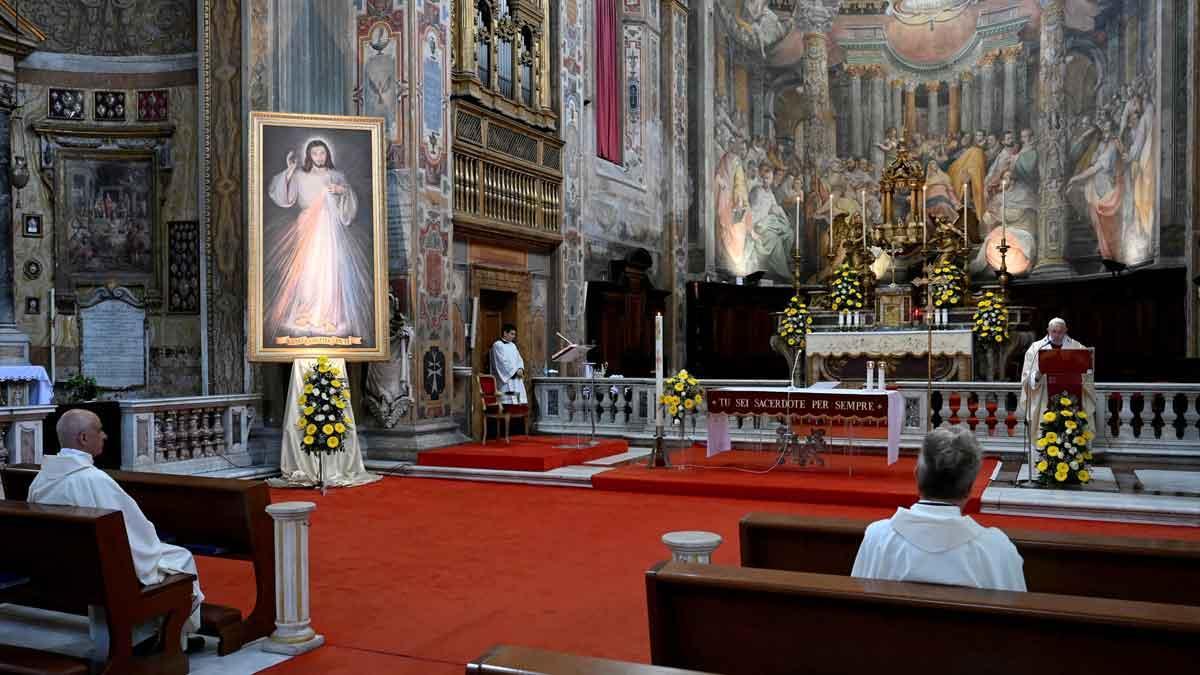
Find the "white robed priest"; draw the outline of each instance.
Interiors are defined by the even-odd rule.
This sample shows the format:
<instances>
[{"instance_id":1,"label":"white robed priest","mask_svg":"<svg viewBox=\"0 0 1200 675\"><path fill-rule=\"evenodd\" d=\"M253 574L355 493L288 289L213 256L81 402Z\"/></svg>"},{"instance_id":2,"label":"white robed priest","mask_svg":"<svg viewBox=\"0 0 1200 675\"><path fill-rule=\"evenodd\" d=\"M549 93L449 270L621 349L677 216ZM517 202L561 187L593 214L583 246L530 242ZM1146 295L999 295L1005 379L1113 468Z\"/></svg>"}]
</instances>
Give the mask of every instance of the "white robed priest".
<instances>
[{"instance_id":1,"label":"white robed priest","mask_svg":"<svg viewBox=\"0 0 1200 675\"><path fill-rule=\"evenodd\" d=\"M1062 349L1087 349L1083 344L1067 336L1067 325L1065 320L1056 317L1049 321L1045 338L1035 341L1026 352L1023 365L1019 409L1027 414L1027 430L1031 443L1035 443L1040 434L1039 420L1046 410L1048 398L1046 379L1040 371L1038 365L1038 353L1045 350ZM1082 386L1082 400L1081 405L1091 419L1095 420L1096 403L1094 377L1090 371L1084 375Z\"/></svg>"},{"instance_id":2,"label":"white robed priest","mask_svg":"<svg viewBox=\"0 0 1200 675\"><path fill-rule=\"evenodd\" d=\"M517 334L516 326L509 324L504 324L501 331L501 337L493 343L490 353L491 371L497 382L497 391L504 406L522 406L529 405L524 380L524 363L515 341Z\"/></svg>"},{"instance_id":3,"label":"white robed priest","mask_svg":"<svg viewBox=\"0 0 1200 675\"><path fill-rule=\"evenodd\" d=\"M29 487L28 502L46 504L118 510L122 511L136 575L143 585L159 583L169 575L177 573L198 574L192 554L184 548L164 543L158 537L155 527L145 516L136 502L105 472L94 466L94 458L102 453L106 436L99 418L92 412L80 409L66 411L57 424L56 429L61 449L58 454L44 456L40 470ZM200 628L200 608L204 597L197 579L193 584L191 612L184 623L183 634L195 633ZM108 651L99 644L106 638L103 608L89 608L92 636L100 653ZM161 624L160 618L134 628L134 645L153 637Z\"/></svg>"}]
</instances>

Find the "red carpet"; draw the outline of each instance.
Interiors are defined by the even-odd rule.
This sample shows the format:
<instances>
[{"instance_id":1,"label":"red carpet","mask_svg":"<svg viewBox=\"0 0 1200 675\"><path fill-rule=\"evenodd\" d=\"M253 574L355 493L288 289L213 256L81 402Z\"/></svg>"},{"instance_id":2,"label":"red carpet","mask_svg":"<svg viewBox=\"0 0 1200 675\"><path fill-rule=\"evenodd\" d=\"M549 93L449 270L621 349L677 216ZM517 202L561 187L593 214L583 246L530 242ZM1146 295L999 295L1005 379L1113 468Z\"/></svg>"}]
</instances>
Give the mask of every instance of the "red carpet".
<instances>
[{"instance_id":1,"label":"red carpet","mask_svg":"<svg viewBox=\"0 0 1200 675\"><path fill-rule=\"evenodd\" d=\"M654 563L669 557L659 538L670 530L699 529L719 533L725 540L713 556L718 564L739 563L738 520L750 510L860 518L885 518L893 512L890 508L688 497L385 476L382 481L358 488L336 489L323 496L314 491L274 490L274 501L307 500L317 503L310 532L311 611L314 628L327 637L326 647L271 668L270 673L387 673L445 675L463 672L465 664L498 643L521 644L584 655L649 662L644 573ZM1114 535L1200 540L1200 528L975 515L981 524ZM248 563L201 557L197 559L201 585L210 602L249 609L253 602L253 577Z\"/></svg>"},{"instance_id":2,"label":"red carpet","mask_svg":"<svg viewBox=\"0 0 1200 675\"><path fill-rule=\"evenodd\" d=\"M546 471L564 466L572 465L628 451L628 442L618 439L602 439L595 446L580 448L573 447L582 440L578 437L540 436L513 436L509 445L501 441L491 441L486 445L471 443L420 452L417 464L424 466L433 466L524 471Z\"/></svg>"},{"instance_id":3,"label":"red carpet","mask_svg":"<svg viewBox=\"0 0 1200 675\"><path fill-rule=\"evenodd\" d=\"M704 447L693 447L671 453L671 468L650 469L643 465L626 466L593 476L592 485L597 489L677 495L704 496L882 507L907 506L918 499L914 479L915 457L901 457L897 463L889 466L885 457L878 455L846 455L831 451L825 455L826 466L820 467L801 467L790 463L770 468L778 454L765 451L730 451L706 459ZM980 497L996 464L994 459L985 458L964 511L972 513L979 511Z\"/></svg>"}]
</instances>

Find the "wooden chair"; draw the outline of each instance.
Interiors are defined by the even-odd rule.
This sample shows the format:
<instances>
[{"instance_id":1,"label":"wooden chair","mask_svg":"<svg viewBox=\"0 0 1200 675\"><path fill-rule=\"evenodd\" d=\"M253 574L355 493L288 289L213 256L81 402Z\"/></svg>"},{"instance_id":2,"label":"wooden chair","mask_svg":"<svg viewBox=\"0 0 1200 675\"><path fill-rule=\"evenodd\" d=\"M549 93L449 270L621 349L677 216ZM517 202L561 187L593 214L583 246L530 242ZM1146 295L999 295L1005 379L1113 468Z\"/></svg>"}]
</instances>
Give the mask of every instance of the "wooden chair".
<instances>
[{"instance_id":1,"label":"wooden chair","mask_svg":"<svg viewBox=\"0 0 1200 675\"><path fill-rule=\"evenodd\" d=\"M504 421L504 434L506 443L510 443L510 423L513 416L523 418L527 413L512 409L519 406L505 407L499 394L495 376L482 374L477 376L478 386L483 414L482 444L486 445L487 435L487 419L497 419L497 434L499 434L499 422Z\"/></svg>"}]
</instances>

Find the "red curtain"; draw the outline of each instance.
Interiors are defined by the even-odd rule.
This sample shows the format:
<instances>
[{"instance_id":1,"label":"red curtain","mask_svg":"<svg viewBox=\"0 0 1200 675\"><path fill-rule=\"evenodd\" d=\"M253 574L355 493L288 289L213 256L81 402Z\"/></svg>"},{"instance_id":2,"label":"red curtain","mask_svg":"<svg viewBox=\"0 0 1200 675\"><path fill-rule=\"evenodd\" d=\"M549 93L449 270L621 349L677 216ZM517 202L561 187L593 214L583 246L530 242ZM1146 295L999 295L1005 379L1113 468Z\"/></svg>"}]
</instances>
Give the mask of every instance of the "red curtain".
<instances>
[{"instance_id":1,"label":"red curtain","mask_svg":"<svg viewBox=\"0 0 1200 675\"><path fill-rule=\"evenodd\" d=\"M596 90L595 94L597 141L597 155L615 163L621 163L620 104L621 99L619 87L618 66L620 62L617 46L618 29L617 0L595 0L596 30Z\"/></svg>"}]
</instances>

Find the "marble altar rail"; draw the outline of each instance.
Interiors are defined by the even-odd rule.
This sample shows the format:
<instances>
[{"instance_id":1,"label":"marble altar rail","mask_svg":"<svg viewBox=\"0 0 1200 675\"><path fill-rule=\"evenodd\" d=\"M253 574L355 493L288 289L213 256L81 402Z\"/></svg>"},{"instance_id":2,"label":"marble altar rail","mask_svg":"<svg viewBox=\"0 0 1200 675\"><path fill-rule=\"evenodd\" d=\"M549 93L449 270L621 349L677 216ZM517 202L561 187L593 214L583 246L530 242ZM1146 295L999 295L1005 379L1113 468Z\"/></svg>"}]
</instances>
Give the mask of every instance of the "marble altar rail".
<instances>
[{"instance_id":1,"label":"marble altar rail","mask_svg":"<svg viewBox=\"0 0 1200 675\"><path fill-rule=\"evenodd\" d=\"M121 467L125 470L186 474L193 474L232 468L244 468L250 456L250 431L256 417L255 408L261 401L260 395L222 395L121 401Z\"/></svg>"},{"instance_id":2,"label":"marble altar rail","mask_svg":"<svg viewBox=\"0 0 1200 675\"><path fill-rule=\"evenodd\" d=\"M0 407L0 463L40 462L42 456L43 440L43 420L56 409L51 405Z\"/></svg>"},{"instance_id":3,"label":"marble altar rail","mask_svg":"<svg viewBox=\"0 0 1200 675\"><path fill-rule=\"evenodd\" d=\"M1096 412L1105 420L1096 430L1095 452L1125 455L1200 455L1200 385L1164 383L1097 383L1097 398L1108 406ZM596 379L557 377L533 378L533 403L537 411L534 429L541 433L590 435L594 423L597 436L621 436L635 442L648 442L654 434L653 378ZM935 382L930 397L924 380L895 382L906 401L901 443L904 448L918 446L927 428L964 426L972 430L988 452L1022 452L1025 427L1024 411L1018 409L1018 383ZM730 434L735 443L773 442L775 420L740 416ZM787 381L701 380L704 388L732 386L786 386ZM704 411L696 414L694 426L688 423L688 437L703 441L707 431ZM678 436L678 430L668 429L668 434ZM863 445L881 444L865 439Z\"/></svg>"}]
</instances>

